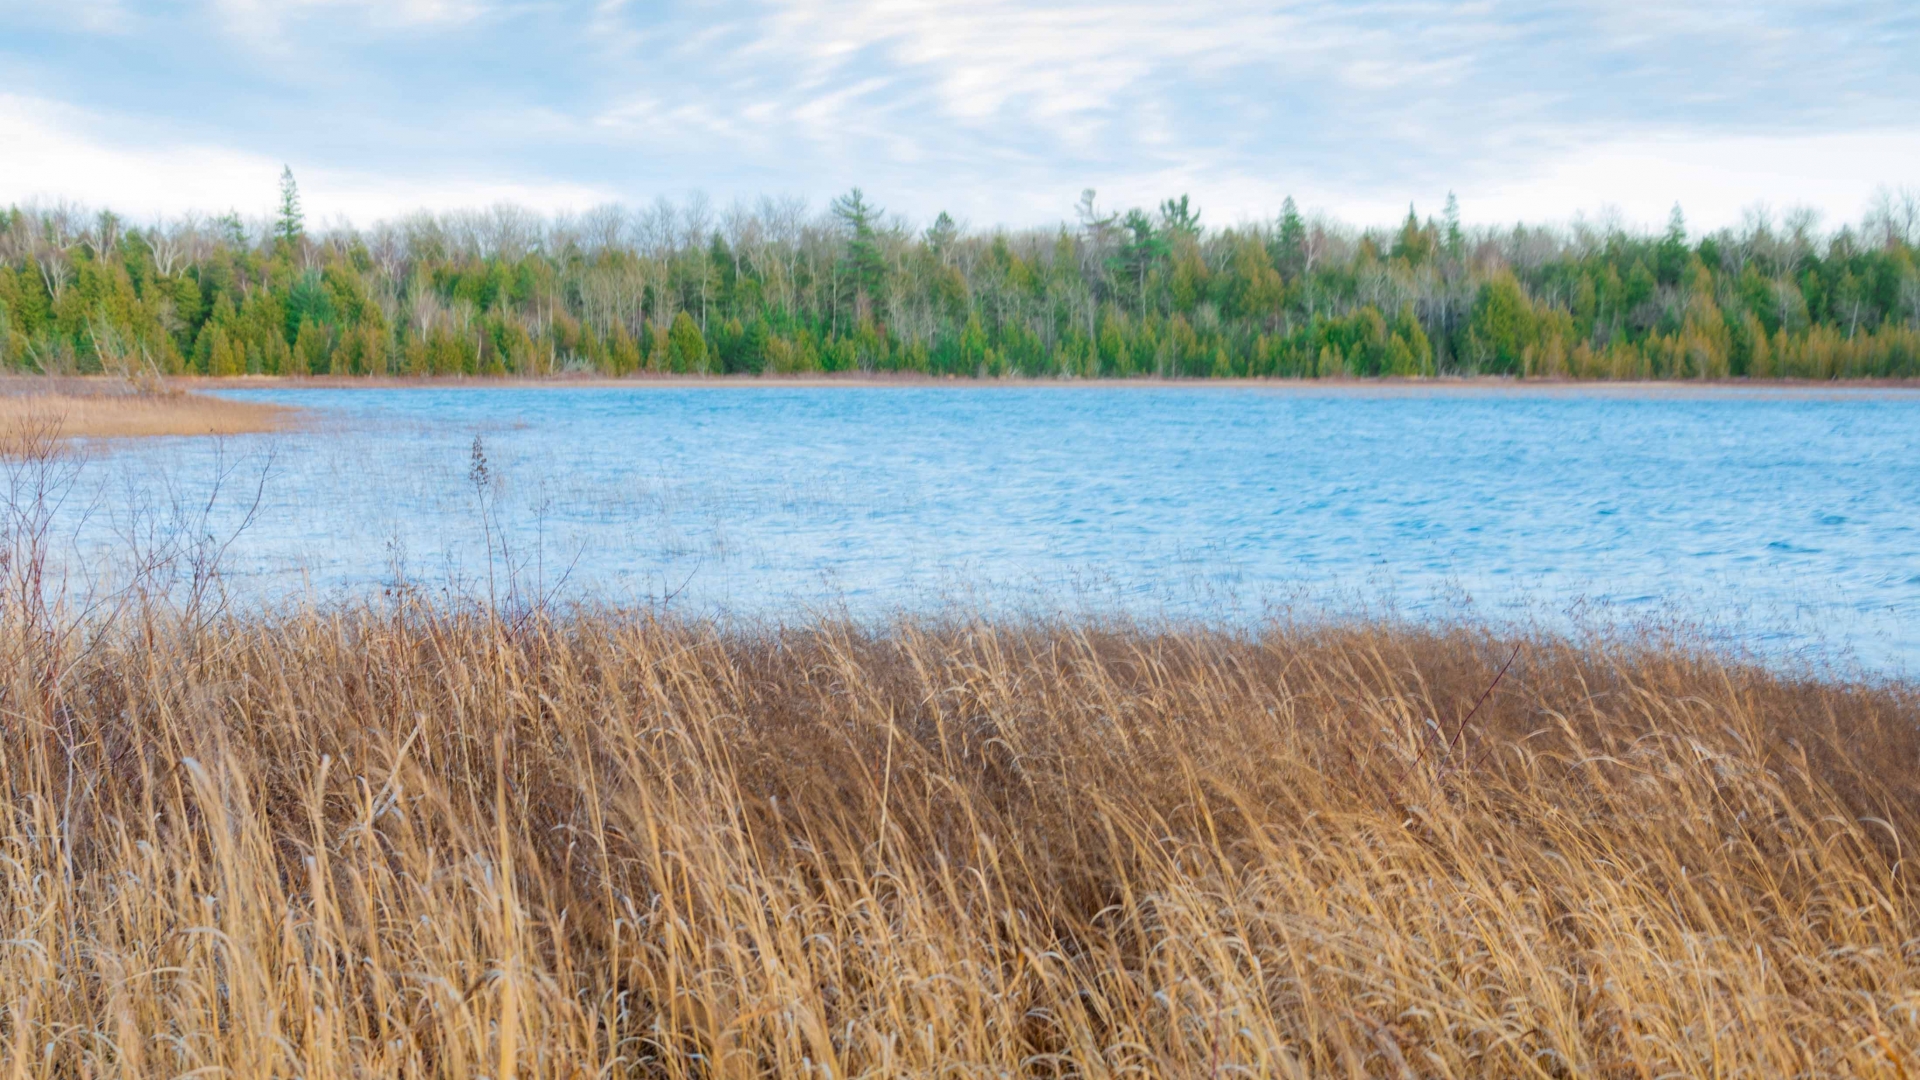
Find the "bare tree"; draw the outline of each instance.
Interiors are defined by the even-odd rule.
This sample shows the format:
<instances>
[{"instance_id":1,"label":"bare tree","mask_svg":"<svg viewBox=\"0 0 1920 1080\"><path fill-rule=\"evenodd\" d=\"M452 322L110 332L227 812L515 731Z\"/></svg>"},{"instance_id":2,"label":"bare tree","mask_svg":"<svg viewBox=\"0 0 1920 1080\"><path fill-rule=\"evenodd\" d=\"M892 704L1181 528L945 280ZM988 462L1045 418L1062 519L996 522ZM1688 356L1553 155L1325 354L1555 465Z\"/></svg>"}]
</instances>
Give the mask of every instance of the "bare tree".
<instances>
[{"instance_id":1,"label":"bare tree","mask_svg":"<svg viewBox=\"0 0 1920 1080\"><path fill-rule=\"evenodd\" d=\"M532 212L524 208L505 203L498 203L475 223L479 250L485 256L517 261L538 248L541 230L539 218Z\"/></svg>"},{"instance_id":2,"label":"bare tree","mask_svg":"<svg viewBox=\"0 0 1920 1080\"><path fill-rule=\"evenodd\" d=\"M650 209L643 214L635 229L635 235L642 253L658 258L665 258L675 250L678 236L678 211L672 202L664 196L658 196Z\"/></svg>"},{"instance_id":3,"label":"bare tree","mask_svg":"<svg viewBox=\"0 0 1920 1080\"><path fill-rule=\"evenodd\" d=\"M626 210L618 204L608 203L590 209L580 219L579 232L584 250L589 254L596 256L620 249L627 237L628 217Z\"/></svg>"},{"instance_id":4,"label":"bare tree","mask_svg":"<svg viewBox=\"0 0 1920 1080\"><path fill-rule=\"evenodd\" d=\"M1800 205L1789 209L1781 220L1790 254L1789 273L1802 261L1818 253L1820 246L1818 227L1822 212L1810 206Z\"/></svg>"},{"instance_id":5,"label":"bare tree","mask_svg":"<svg viewBox=\"0 0 1920 1080\"><path fill-rule=\"evenodd\" d=\"M430 213L422 211L409 216L402 220L399 226L402 235L407 262L415 264L424 261L434 261L451 253L449 249L454 246L448 230L439 219Z\"/></svg>"},{"instance_id":6,"label":"bare tree","mask_svg":"<svg viewBox=\"0 0 1920 1080\"><path fill-rule=\"evenodd\" d=\"M1920 190L1904 187L1896 191L1883 185L1874 192L1862 229L1863 235L1885 248L1891 248L1899 244L1913 245L1920 242Z\"/></svg>"},{"instance_id":7,"label":"bare tree","mask_svg":"<svg viewBox=\"0 0 1920 1080\"><path fill-rule=\"evenodd\" d=\"M708 326L708 303L711 291L712 265L704 250L713 229L713 215L711 203L704 192L696 190L690 194L681 215L682 245L690 260L698 292L700 329L705 333Z\"/></svg>"},{"instance_id":8,"label":"bare tree","mask_svg":"<svg viewBox=\"0 0 1920 1080\"><path fill-rule=\"evenodd\" d=\"M383 222L376 226L367 241L367 247L377 272L386 282L391 283L398 279L406 261L406 247L404 237L392 224Z\"/></svg>"},{"instance_id":9,"label":"bare tree","mask_svg":"<svg viewBox=\"0 0 1920 1080\"><path fill-rule=\"evenodd\" d=\"M40 219L31 253L49 294L57 301L63 296L71 268L70 251L80 240L76 222L78 210L63 201L50 210L31 213Z\"/></svg>"},{"instance_id":10,"label":"bare tree","mask_svg":"<svg viewBox=\"0 0 1920 1080\"><path fill-rule=\"evenodd\" d=\"M722 231L731 253L736 277L741 276L743 252L761 233L760 222L743 200L735 199L722 216Z\"/></svg>"},{"instance_id":11,"label":"bare tree","mask_svg":"<svg viewBox=\"0 0 1920 1080\"><path fill-rule=\"evenodd\" d=\"M163 276L169 277L196 264L202 256L205 243L200 231L200 220L198 215L190 213L173 223L157 223L145 232L145 240L153 258L156 270Z\"/></svg>"},{"instance_id":12,"label":"bare tree","mask_svg":"<svg viewBox=\"0 0 1920 1080\"><path fill-rule=\"evenodd\" d=\"M681 246L690 249L704 246L712 231L714 215L710 199L704 192L697 190L690 192L680 217L681 231Z\"/></svg>"},{"instance_id":13,"label":"bare tree","mask_svg":"<svg viewBox=\"0 0 1920 1080\"><path fill-rule=\"evenodd\" d=\"M102 210L96 216L91 224L80 233L80 245L87 248L96 262L103 262L113 256L117 251L124 229L122 220L110 211Z\"/></svg>"},{"instance_id":14,"label":"bare tree","mask_svg":"<svg viewBox=\"0 0 1920 1080\"><path fill-rule=\"evenodd\" d=\"M34 246L33 234L29 214L16 209L8 213L0 214L0 265L22 264L31 254Z\"/></svg>"},{"instance_id":15,"label":"bare tree","mask_svg":"<svg viewBox=\"0 0 1920 1080\"><path fill-rule=\"evenodd\" d=\"M798 273L808 212L806 200L799 196L789 195L774 199L762 199L761 215L765 221L770 240L782 254L780 284L777 294L784 308L790 312L798 310Z\"/></svg>"}]
</instances>

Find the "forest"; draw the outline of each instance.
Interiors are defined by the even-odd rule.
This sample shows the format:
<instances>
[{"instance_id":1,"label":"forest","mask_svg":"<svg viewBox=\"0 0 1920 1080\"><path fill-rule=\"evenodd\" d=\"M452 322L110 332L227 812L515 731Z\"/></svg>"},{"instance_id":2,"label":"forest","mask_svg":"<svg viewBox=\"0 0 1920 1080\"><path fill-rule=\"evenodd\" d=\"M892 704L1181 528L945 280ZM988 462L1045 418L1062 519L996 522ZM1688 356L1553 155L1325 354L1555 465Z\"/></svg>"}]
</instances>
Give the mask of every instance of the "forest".
<instances>
[{"instance_id":1,"label":"forest","mask_svg":"<svg viewBox=\"0 0 1920 1080\"><path fill-rule=\"evenodd\" d=\"M271 218L189 216L145 225L68 205L11 207L0 213L0 368L53 374L480 375L910 372L954 377L1342 377L1472 375L1581 379L1904 378L1920 376L1920 193L1883 191L1861 222L1823 232L1814 213L1749 211L1741 228L1691 235L1679 206L1662 233L1578 220L1565 226L1464 227L1452 197L1442 212L1382 228L1355 228L1284 204L1272 219L1212 226L1186 196L1118 213L1084 192L1071 220L1049 228L970 230L944 213L924 227L887 213L856 188L818 212L796 197L718 208L702 197L548 217L515 207L413 216L368 228L308 228L290 170Z\"/></svg>"}]
</instances>

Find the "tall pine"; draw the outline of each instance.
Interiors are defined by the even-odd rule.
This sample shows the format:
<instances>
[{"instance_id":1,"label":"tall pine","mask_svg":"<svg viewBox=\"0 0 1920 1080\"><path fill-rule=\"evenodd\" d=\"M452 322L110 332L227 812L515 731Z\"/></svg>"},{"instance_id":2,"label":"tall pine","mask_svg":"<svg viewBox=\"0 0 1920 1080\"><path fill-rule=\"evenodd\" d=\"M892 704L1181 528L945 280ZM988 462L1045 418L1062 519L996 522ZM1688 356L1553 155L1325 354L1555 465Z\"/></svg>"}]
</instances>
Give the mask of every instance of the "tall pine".
<instances>
[{"instance_id":1,"label":"tall pine","mask_svg":"<svg viewBox=\"0 0 1920 1080\"><path fill-rule=\"evenodd\" d=\"M304 236L304 219L298 187L290 166L284 166L280 181L280 194L275 226L275 234L278 241L289 254L295 251Z\"/></svg>"}]
</instances>

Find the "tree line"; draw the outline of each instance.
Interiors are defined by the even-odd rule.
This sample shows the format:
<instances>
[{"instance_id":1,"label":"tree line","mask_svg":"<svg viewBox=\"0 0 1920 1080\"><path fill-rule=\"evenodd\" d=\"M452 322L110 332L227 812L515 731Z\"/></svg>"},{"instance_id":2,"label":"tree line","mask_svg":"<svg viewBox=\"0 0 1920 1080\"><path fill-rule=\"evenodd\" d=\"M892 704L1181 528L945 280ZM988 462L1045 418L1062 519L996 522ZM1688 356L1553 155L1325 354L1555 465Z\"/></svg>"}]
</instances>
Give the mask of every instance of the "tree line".
<instances>
[{"instance_id":1,"label":"tree line","mask_svg":"<svg viewBox=\"0 0 1920 1080\"><path fill-rule=\"evenodd\" d=\"M1289 198L1272 219L1213 228L1186 196L1123 212L1104 210L1088 190L1070 221L1043 229L970 231L944 213L923 228L886 214L856 188L817 213L796 198L717 208L702 198L548 218L515 208L409 217L367 229L308 230L290 171L271 220L188 217L147 226L67 206L10 208L0 215L0 368L58 373L353 375L909 372L970 377L1348 377L1472 374L1575 378L1920 377L1920 194L1883 192L1862 222L1822 233L1814 214L1749 212L1742 227L1693 236L1677 207L1664 233L1584 222L1564 227L1465 228L1452 197L1437 217L1410 210L1398 227L1357 229L1301 212Z\"/></svg>"}]
</instances>

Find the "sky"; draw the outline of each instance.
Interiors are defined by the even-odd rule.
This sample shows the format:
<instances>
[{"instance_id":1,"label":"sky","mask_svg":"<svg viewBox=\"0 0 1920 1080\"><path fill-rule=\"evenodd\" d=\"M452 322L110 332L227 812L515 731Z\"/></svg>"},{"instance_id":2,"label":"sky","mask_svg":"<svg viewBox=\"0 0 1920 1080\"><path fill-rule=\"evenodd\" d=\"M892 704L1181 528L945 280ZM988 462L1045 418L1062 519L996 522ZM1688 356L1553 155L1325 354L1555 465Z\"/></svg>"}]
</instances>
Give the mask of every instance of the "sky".
<instances>
[{"instance_id":1,"label":"sky","mask_svg":"<svg viewBox=\"0 0 1920 1080\"><path fill-rule=\"evenodd\" d=\"M1469 223L1564 222L1578 215L1655 227L1677 202L1696 231L1734 224L1754 208L1813 207L1829 226L1858 219L1878 188L1920 187L1920 5L1911 0L1567 0L1031 3L1018 0L716 0L703 4L539 0L0 0L0 204L68 201L148 220L187 211L269 213L283 163L296 172L310 222L366 224L411 212L517 204L548 212L703 194L716 203L799 195L816 207L856 184L885 209L922 222L943 209L979 228L1063 221L1086 187L1107 207L1149 206L1189 192L1210 225L1273 217L1284 197L1359 225L1435 212L1451 190Z\"/></svg>"}]
</instances>

